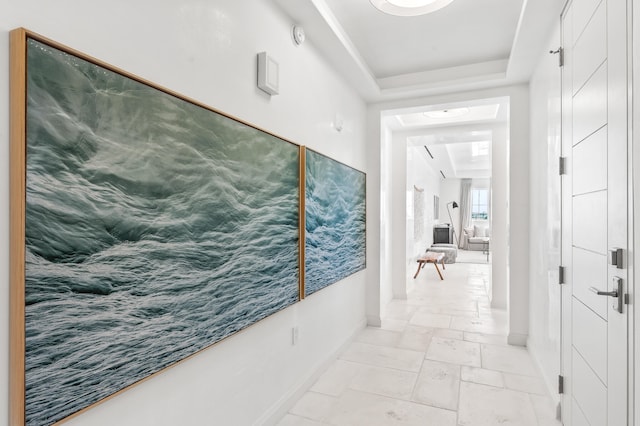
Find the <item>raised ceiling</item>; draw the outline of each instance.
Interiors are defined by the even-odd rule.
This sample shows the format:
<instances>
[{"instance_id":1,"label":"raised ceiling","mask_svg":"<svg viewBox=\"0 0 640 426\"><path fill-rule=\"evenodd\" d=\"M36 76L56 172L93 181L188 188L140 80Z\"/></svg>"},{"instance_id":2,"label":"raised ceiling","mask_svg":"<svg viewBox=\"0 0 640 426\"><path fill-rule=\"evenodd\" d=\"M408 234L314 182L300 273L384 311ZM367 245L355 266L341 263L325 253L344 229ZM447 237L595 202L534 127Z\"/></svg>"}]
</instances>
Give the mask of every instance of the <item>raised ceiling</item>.
<instances>
[{"instance_id":1,"label":"raised ceiling","mask_svg":"<svg viewBox=\"0 0 640 426\"><path fill-rule=\"evenodd\" d=\"M405 141L409 150L407 155L418 155L423 156L435 173L441 172L445 178L490 178L492 174L492 152L493 140L496 132L504 133L508 126L509 99L505 97L454 103L433 105L385 113L383 124L393 132L395 141ZM449 111L448 117L442 117L442 111Z\"/></svg>"},{"instance_id":2,"label":"raised ceiling","mask_svg":"<svg viewBox=\"0 0 640 426\"><path fill-rule=\"evenodd\" d=\"M551 25L558 19L562 2L555 0L455 0L444 8L430 14L413 17L399 17L386 14L373 7L369 0L274 0L291 18L293 23L303 26L307 34L307 42L319 50L367 101L404 98L452 91L484 88L527 81L541 52Z\"/></svg>"},{"instance_id":3,"label":"raised ceiling","mask_svg":"<svg viewBox=\"0 0 640 426\"><path fill-rule=\"evenodd\" d=\"M316 48L367 102L374 102L489 88L527 82L546 45L551 26L558 21L563 2L556 0L455 0L444 8L427 15L408 17L392 16L379 11L367 0L273 0L290 16L293 24L301 25L306 30L307 40L301 48ZM498 104L495 99L468 103L422 106L396 112L383 121L396 134L404 137L409 147L421 147L416 152L425 155L424 146L428 146L435 158L432 163L435 170L442 170L447 177L487 177L491 175L490 150L493 131L499 126L507 126L508 100L501 99ZM468 112L459 117L440 119L428 116L428 112L449 108L468 108Z\"/></svg>"},{"instance_id":4,"label":"raised ceiling","mask_svg":"<svg viewBox=\"0 0 640 426\"><path fill-rule=\"evenodd\" d=\"M412 17L399 17L386 14L373 7L368 0L325 0L377 79L493 61L507 61L516 31L523 0L456 0L442 9L425 15Z\"/></svg>"}]
</instances>

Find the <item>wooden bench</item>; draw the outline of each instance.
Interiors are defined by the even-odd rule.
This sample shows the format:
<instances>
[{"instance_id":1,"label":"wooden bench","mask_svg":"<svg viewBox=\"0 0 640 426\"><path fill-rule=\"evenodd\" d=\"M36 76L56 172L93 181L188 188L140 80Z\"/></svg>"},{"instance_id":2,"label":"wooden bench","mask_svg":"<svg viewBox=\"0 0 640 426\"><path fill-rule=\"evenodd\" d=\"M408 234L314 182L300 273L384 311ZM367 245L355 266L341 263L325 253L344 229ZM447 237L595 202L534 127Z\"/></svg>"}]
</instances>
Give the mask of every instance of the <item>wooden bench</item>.
<instances>
[{"instance_id":1,"label":"wooden bench","mask_svg":"<svg viewBox=\"0 0 640 426\"><path fill-rule=\"evenodd\" d=\"M428 252L419 257L417 260L418 264L418 268L413 278L415 279L418 275L426 263L433 263L440 278L442 280L444 279L442 274L438 266L438 262L440 262L444 271L445 268L446 270L444 261L445 255L444 253Z\"/></svg>"}]
</instances>

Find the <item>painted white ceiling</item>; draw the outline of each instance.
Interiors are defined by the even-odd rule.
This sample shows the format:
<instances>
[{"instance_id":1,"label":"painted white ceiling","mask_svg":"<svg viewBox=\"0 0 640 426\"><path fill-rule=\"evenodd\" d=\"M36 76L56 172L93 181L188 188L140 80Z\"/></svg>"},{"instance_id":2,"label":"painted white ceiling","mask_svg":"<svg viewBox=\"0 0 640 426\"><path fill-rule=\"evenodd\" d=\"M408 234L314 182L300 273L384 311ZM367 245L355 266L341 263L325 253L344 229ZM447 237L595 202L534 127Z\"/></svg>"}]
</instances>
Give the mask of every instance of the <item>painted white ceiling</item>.
<instances>
[{"instance_id":1,"label":"painted white ceiling","mask_svg":"<svg viewBox=\"0 0 640 426\"><path fill-rule=\"evenodd\" d=\"M308 39L300 48L316 48L367 102L394 100L502 86L528 81L544 49L553 24L558 22L563 2L559 0L455 0L448 6L430 14L414 17L398 17L385 14L373 7L369 0L274 0L291 19L292 23L303 27ZM395 133L405 137L409 146L427 146L434 155L433 166L449 177L490 177L490 156L473 155L479 143L487 143L498 126L506 126L508 105L503 98L497 115L489 109L496 106L496 99L471 103L425 106L396 112L383 121ZM455 120L434 120L425 116L423 112L448 108L470 108L470 114Z\"/></svg>"},{"instance_id":2,"label":"painted white ceiling","mask_svg":"<svg viewBox=\"0 0 640 426\"><path fill-rule=\"evenodd\" d=\"M409 155L419 155L425 158L435 174L442 173L445 178L489 178L492 174L491 152L494 135L499 131L504 132L508 126L508 114L509 102L508 98L494 98L457 103L433 105L393 112L384 117L383 124L393 132L395 141L406 141ZM423 112L448 110L466 108L463 114L445 119L431 119Z\"/></svg>"},{"instance_id":3,"label":"painted white ceiling","mask_svg":"<svg viewBox=\"0 0 640 426\"><path fill-rule=\"evenodd\" d=\"M560 0L456 0L446 7L430 14L416 17L400 17L384 14L373 7L368 0L273 0L291 17L292 23L301 25L307 33L307 43L317 49L351 84L365 100L371 102L450 92L456 90L470 90L528 81L553 22L557 22L562 4Z\"/></svg>"},{"instance_id":4,"label":"painted white ceiling","mask_svg":"<svg viewBox=\"0 0 640 426\"><path fill-rule=\"evenodd\" d=\"M466 105L463 107L454 108L448 107L441 110L435 110L432 108L427 108L423 111L397 115L399 124L404 128L411 128L420 126L453 125L462 123L477 122L488 120L495 120L498 116L500 104L496 103L491 103L486 105ZM449 116L448 113L454 113Z\"/></svg>"},{"instance_id":5,"label":"painted white ceiling","mask_svg":"<svg viewBox=\"0 0 640 426\"><path fill-rule=\"evenodd\" d=\"M425 15L412 17L399 17L386 14L373 7L368 0L325 0L328 5L376 78L380 79L402 75L492 61L508 61L522 6L523 0L456 0L443 9Z\"/></svg>"}]
</instances>

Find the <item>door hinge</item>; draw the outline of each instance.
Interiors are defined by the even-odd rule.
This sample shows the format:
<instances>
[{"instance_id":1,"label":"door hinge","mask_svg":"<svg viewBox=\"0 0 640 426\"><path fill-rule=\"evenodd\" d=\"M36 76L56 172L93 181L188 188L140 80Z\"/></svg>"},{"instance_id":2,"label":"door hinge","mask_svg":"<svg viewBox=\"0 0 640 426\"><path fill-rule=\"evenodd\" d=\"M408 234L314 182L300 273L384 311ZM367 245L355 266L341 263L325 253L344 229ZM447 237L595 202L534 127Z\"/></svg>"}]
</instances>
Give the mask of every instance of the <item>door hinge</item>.
<instances>
[{"instance_id":1,"label":"door hinge","mask_svg":"<svg viewBox=\"0 0 640 426\"><path fill-rule=\"evenodd\" d=\"M559 67L563 67L564 65L564 49L561 47L560 47L556 50L550 50L549 53L552 54L558 54L559 60Z\"/></svg>"},{"instance_id":2,"label":"door hinge","mask_svg":"<svg viewBox=\"0 0 640 426\"><path fill-rule=\"evenodd\" d=\"M562 417L562 404L559 402L558 402L556 410L556 420L559 420L557 421L562 422L563 418Z\"/></svg>"},{"instance_id":3,"label":"door hinge","mask_svg":"<svg viewBox=\"0 0 640 426\"><path fill-rule=\"evenodd\" d=\"M558 392L559 394L563 394L564 392L564 377L561 375L559 375L558 378Z\"/></svg>"},{"instance_id":4,"label":"door hinge","mask_svg":"<svg viewBox=\"0 0 640 426\"><path fill-rule=\"evenodd\" d=\"M559 173L560 175L564 175L567 173L566 168L566 157L559 157Z\"/></svg>"},{"instance_id":5,"label":"door hinge","mask_svg":"<svg viewBox=\"0 0 640 426\"><path fill-rule=\"evenodd\" d=\"M559 284L564 284L565 282L565 267L563 266L559 266Z\"/></svg>"}]
</instances>

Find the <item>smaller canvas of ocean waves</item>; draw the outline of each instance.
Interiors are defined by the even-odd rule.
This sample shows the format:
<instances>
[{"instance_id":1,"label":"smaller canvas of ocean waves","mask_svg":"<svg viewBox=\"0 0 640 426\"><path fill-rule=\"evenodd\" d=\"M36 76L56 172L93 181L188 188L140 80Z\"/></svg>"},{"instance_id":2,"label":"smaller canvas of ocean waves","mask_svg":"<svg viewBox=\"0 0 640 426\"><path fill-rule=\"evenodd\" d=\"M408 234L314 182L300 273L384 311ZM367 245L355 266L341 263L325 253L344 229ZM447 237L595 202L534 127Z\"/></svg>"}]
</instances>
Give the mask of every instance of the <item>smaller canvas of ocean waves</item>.
<instances>
[{"instance_id":1,"label":"smaller canvas of ocean waves","mask_svg":"<svg viewBox=\"0 0 640 426\"><path fill-rule=\"evenodd\" d=\"M252 128L31 40L28 46L26 269L26 416L28 425L47 425L64 418L298 301L298 147Z\"/></svg>"},{"instance_id":2,"label":"smaller canvas of ocean waves","mask_svg":"<svg viewBox=\"0 0 640 426\"><path fill-rule=\"evenodd\" d=\"M313 151L307 149L306 160L306 184L305 207L306 211L305 238L305 295L309 295L352 274L365 268L366 256L365 224L366 220L365 183L365 174Z\"/></svg>"}]
</instances>

